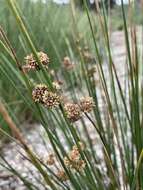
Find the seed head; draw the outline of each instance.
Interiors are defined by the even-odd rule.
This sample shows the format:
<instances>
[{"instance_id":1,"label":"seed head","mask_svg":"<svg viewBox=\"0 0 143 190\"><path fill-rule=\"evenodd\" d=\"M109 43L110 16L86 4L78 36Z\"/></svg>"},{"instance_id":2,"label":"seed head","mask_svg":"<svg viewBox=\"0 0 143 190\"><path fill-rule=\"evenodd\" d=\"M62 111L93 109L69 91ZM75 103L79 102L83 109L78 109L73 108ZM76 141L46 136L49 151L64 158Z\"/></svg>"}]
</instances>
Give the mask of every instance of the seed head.
<instances>
[{"instance_id":1,"label":"seed head","mask_svg":"<svg viewBox=\"0 0 143 190\"><path fill-rule=\"evenodd\" d=\"M48 157L47 162L48 165L54 165L55 163L54 155L52 154L51 153Z\"/></svg>"},{"instance_id":2,"label":"seed head","mask_svg":"<svg viewBox=\"0 0 143 190\"><path fill-rule=\"evenodd\" d=\"M42 99L45 106L49 108L52 108L58 106L60 103L61 97L55 93L49 91L45 91L45 92L42 97L44 99Z\"/></svg>"},{"instance_id":3,"label":"seed head","mask_svg":"<svg viewBox=\"0 0 143 190\"><path fill-rule=\"evenodd\" d=\"M40 68L38 64L34 62L32 64L32 62L29 64L23 65L22 68L23 72L26 73L30 71L31 70L40 70Z\"/></svg>"},{"instance_id":4,"label":"seed head","mask_svg":"<svg viewBox=\"0 0 143 190\"><path fill-rule=\"evenodd\" d=\"M37 86L33 89L32 93L32 97L34 101L34 102L43 103L43 95L47 90L48 92L48 87L46 85L42 84L40 84L36 85Z\"/></svg>"},{"instance_id":5,"label":"seed head","mask_svg":"<svg viewBox=\"0 0 143 190\"><path fill-rule=\"evenodd\" d=\"M79 118L80 120L81 115L81 111L79 105L78 104L70 103L66 103L64 107L65 111L67 115L67 118L72 122L74 122L78 120Z\"/></svg>"},{"instance_id":6,"label":"seed head","mask_svg":"<svg viewBox=\"0 0 143 190\"><path fill-rule=\"evenodd\" d=\"M76 145L75 144L70 152L69 151L68 157L64 157L64 164L68 167L72 169L75 169L77 171L81 171L85 168L85 164L86 165L84 160L82 160L78 149ZM82 142L79 142L79 146L80 144ZM83 148L83 143L81 145Z\"/></svg>"},{"instance_id":7,"label":"seed head","mask_svg":"<svg viewBox=\"0 0 143 190\"><path fill-rule=\"evenodd\" d=\"M80 154L78 149L72 149L69 154L69 159L72 161L78 161L80 158Z\"/></svg>"},{"instance_id":8,"label":"seed head","mask_svg":"<svg viewBox=\"0 0 143 190\"><path fill-rule=\"evenodd\" d=\"M68 180L68 176L66 174L64 170L59 170L57 174L56 174L58 178L62 181L67 181Z\"/></svg>"},{"instance_id":9,"label":"seed head","mask_svg":"<svg viewBox=\"0 0 143 190\"><path fill-rule=\"evenodd\" d=\"M83 142L79 141L78 144L82 152L83 151L85 150L85 144ZM77 145L75 145L71 148L74 150L78 150L78 149Z\"/></svg>"},{"instance_id":10,"label":"seed head","mask_svg":"<svg viewBox=\"0 0 143 190\"><path fill-rule=\"evenodd\" d=\"M58 91L61 90L61 86L58 81L54 81L53 83L52 81L53 88Z\"/></svg>"},{"instance_id":11,"label":"seed head","mask_svg":"<svg viewBox=\"0 0 143 190\"><path fill-rule=\"evenodd\" d=\"M39 70L40 68L34 56L32 55L34 54L29 54L31 55L27 55L25 58L25 63L27 64L22 67L22 68L24 72L27 72L31 70ZM49 63L49 59L47 55L48 54L46 54L42 52L37 52L37 53L39 60L43 66L47 66Z\"/></svg>"},{"instance_id":12,"label":"seed head","mask_svg":"<svg viewBox=\"0 0 143 190\"><path fill-rule=\"evenodd\" d=\"M69 57L64 57L63 64L66 69L69 70L73 69L74 65L71 61Z\"/></svg>"},{"instance_id":13,"label":"seed head","mask_svg":"<svg viewBox=\"0 0 143 190\"><path fill-rule=\"evenodd\" d=\"M70 160L66 157L64 157L64 162L65 166L70 167L71 163Z\"/></svg>"},{"instance_id":14,"label":"seed head","mask_svg":"<svg viewBox=\"0 0 143 190\"><path fill-rule=\"evenodd\" d=\"M80 172L85 168L86 164L84 160L78 160L77 162L73 162L72 167L74 169Z\"/></svg>"},{"instance_id":15,"label":"seed head","mask_svg":"<svg viewBox=\"0 0 143 190\"><path fill-rule=\"evenodd\" d=\"M94 75L96 71L96 67L95 66L87 70L87 75L90 77L94 77Z\"/></svg>"},{"instance_id":16,"label":"seed head","mask_svg":"<svg viewBox=\"0 0 143 190\"><path fill-rule=\"evenodd\" d=\"M84 97L86 98L81 98L80 103L80 107L83 112L91 112L93 108L95 105L92 97Z\"/></svg>"},{"instance_id":17,"label":"seed head","mask_svg":"<svg viewBox=\"0 0 143 190\"><path fill-rule=\"evenodd\" d=\"M94 58L92 54L87 50L84 50L83 52L83 56L85 59L85 61L90 62L94 60Z\"/></svg>"},{"instance_id":18,"label":"seed head","mask_svg":"<svg viewBox=\"0 0 143 190\"><path fill-rule=\"evenodd\" d=\"M48 55L42 52L38 52L38 56L41 63L46 66L49 64L49 57L47 56Z\"/></svg>"}]
</instances>

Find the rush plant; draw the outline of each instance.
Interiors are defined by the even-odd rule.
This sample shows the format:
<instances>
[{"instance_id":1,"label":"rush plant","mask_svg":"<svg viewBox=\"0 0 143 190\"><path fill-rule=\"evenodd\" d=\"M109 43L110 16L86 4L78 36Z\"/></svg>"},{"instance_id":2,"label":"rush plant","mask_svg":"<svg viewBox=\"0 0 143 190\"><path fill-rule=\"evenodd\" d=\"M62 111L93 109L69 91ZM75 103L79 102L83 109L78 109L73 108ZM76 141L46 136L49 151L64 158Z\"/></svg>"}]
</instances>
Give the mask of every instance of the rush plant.
<instances>
[{"instance_id":1,"label":"rush plant","mask_svg":"<svg viewBox=\"0 0 143 190\"><path fill-rule=\"evenodd\" d=\"M53 154L49 154L46 163L33 152L17 127L15 123L11 120L8 111L1 102L0 108L0 112L15 136L10 138L20 144L26 152L25 158L36 167L41 175L41 182L45 188L56 190L62 189L81 190L85 189L90 190L136 190L143 189L143 115L142 54L142 48L138 44L139 39L136 26L132 17L134 10L134 3L129 5L129 15L125 11L123 1L121 6L126 52L126 62L120 64L125 73L122 79L114 60L110 37L110 14L108 17L104 4L101 9L95 0L97 14L90 13L86 0L83 0L85 12L88 20L88 24L92 41L94 46L92 54L86 39L82 39L78 30L76 19L76 9L74 5L74 1L70 1L71 9L71 15L73 23L73 37L74 51L68 42L68 55L66 54L60 66L59 72L50 69L50 64L52 64L48 52L37 49L27 27L21 11L15 0L7 0L8 5L17 22L17 25L30 52L23 60L23 65L19 60L19 58L13 48L2 27L0 29L0 33L1 37L0 46L2 48L0 69L14 89L20 96L23 101L27 104L37 119L42 125L45 131L47 143L51 144L53 150ZM28 189L33 190L38 189L37 183L33 184L29 179L23 177L16 169L11 166L5 158L1 155L1 165L6 168L20 178ZM99 40L97 37L95 25L100 28ZM66 145L62 143L61 138L65 141ZM21 90L21 86L24 90L25 94ZM1 129L5 135L9 135ZM16 86L18 80L20 85Z\"/></svg>"}]
</instances>

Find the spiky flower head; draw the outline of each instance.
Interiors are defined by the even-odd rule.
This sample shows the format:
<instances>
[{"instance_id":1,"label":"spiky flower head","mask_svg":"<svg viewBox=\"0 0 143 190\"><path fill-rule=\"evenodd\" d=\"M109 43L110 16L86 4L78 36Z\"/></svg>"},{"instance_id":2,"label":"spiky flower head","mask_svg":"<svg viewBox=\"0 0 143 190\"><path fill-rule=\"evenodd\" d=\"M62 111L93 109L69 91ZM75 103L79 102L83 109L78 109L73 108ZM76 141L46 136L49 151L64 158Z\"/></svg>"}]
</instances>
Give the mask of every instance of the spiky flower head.
<instances>
[{"instance_id":1,"label":"spiky flower head","mask_svg":"<svg viewBox=\"0 0 143 190\"><path fill-rule=\"evenodd\" d=\"M54 93L50 91L45 91L45 92L42 97L44 99L42 99L45 106L49 108L52 108L58 106L60 104L61 98L57 93Z\"/></svg>"},{"instance_id":2,"label":"spiky flower head","mask_svg":"<svg viewBox=\"0 0 143 190\"><path fill-rule=\"evenodd\" d=\"M83 97L85 98L81 98L80 103L80 107L83 112L91 112L93 108L95 105L92 97Z\"/></svg>"},{"instance_id":3,"label":"spiky flower head","mask_svg":"<svg viewBox=\"0 0 143 190\"><path fill-rule=\"evenodd\" d=\"M34 101L34 102L43 103L43 96L46 91L48 91L48 87L46 85L42 84L37 84L39 85L36 85L32 92L32 97Z\"/></svg>"},{"instance_id":4,"label":"spiky flower head","mask_svg":"<svg viewBox=\"0 0 143 190\"><path fill-rule=\"evenodd\" d=\"M64 106L65 111L68 119L72 122L74 122L80 119L81 115L81 111L79 105L74 103L66 103Z\"/></svg>"}]
</instances>

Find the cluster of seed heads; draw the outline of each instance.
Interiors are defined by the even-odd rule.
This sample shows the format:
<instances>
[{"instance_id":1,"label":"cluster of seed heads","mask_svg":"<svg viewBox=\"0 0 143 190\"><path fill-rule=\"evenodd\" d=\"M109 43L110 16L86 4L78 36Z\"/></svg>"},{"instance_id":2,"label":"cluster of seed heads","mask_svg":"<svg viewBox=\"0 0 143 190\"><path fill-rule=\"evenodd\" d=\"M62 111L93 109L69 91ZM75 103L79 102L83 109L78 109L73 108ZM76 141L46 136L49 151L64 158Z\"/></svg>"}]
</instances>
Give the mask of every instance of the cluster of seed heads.
<instances>
[{"instance_id":1,"label":"cluster of seed heads","mask_svg":"<svg viewBox=\"0 0 143 190\"><path fill-rule=\"evenodd\" d=\"M39 70L40 68L40 67L33 54L29 54L31 55L27 55L25 58L25 64L22 68L24 72L27 72L31 70ZM49 63L49 57L47 56L48 55L42 52L37 52L37 55L39 60L42 65L47 67Z\"/></svg>"},{"instance_id":2,"label":"cluster of seed heads","mask_svg":"<svg viewBox=\"0 0 143 190\"><path fill-rule=\"evenodd\" d=\"M50 108L57 107L61 102L61 97L57 92L62 89L59 83L55 81L56 82L52 82L52 87L53 85L54 92L50 90L49 89L45 84L40 84L36 85L32 92L32 97L35 103L40 103L46 107ZM94 106L94 102L92 97L85 97L80 100L79 103L69 103L69 102L64 104L64 110L68 119L72 122L79 120L84 112L91 112ZM64 164L69 168L79 172L83 171L86 165L85 161L82 159L80 154L85 148L84 144L82 142L78 142L78 146L76 145L73 146L71 151L69 152L67 157L64 157ZM25 61L26 65L23 66L23 70L26 71L32 70L36 70L40 69L39 65L36 60L32 53L31 54L26 57L25 56ZM37 53L39 60L43 66L47 66L49 62L49 58L46 54L42 52ZM56 175L61 181L67 181L68 177L63 169L58 169ZM50 166L56 166L56 162L55 157L53 154L49 154L49 155L46 161L46 164ZM65 69L69 69L73 68L74 64L71 61L69 57L65 57L63 62ZM51 73L51 75L54 74L55 73Z\"/></svg>"},{"instance_id":3,"label":"cluster of seed heads","mask_svg":"<svg viewBox=\"0 0 143 190\"><path fill-rule=\"evenodd\" d=\"M71 148L73 149L69 152L68 157L64 157L64 164L71 169L73 169L80 172L80 171L84 171L82 170L84 169L86 165L84 160L82 159L81 158L80 152L77 146L75 145ZM79 146L81 151L84 151L85 147L83 143L81 142L79 142Z\"/></svg>"},{"instance_id":4,"label":"cluster of seed heads","mask_svg":"<svg viewBox=\"0 0 143 190\"><path fill-rule=\"evenodd\" d=\"M66 103L64 106L65 112L67 116L68 119L72 122L74 122L80 119L82 115L82 113L84 113L91 112L92 110L95 105L92 97L84 97L86 98L81 98L80 102L78 103L80 104L72 103Z\"/></svg>"},{"instance_id":5,"label":"cluster of seed heads","mask_svg":"<svg viewBox=\"0 0 143 190\"><path fill-rule=\"evenodd\" d=\"M32 97L35 103L36 102L41 103L45 106L49 108L52 108L58 106L60 103L61 98L60 97L57 93L49 91L47 86L42 84L38 84L40 85L35 85L37 86L33 89L32 93Z\"/></svg>"},{"instance_id":6,"label":"cluster of seed heads","mask_svg":"<svg viewBox=\"0 0 143 190\"><path fill-rule=\"evenodd\" d=\"M60 96L55 92L49 91L47 86L43 84L38 84L40 85L36 85L32 92L32 97L34 101L35 102L43 104L45 107L52 108L58 106L61 102L61 96ZM88 113L86 112L91 112L94 106L94 102L92 97L86 97L81 99L79 103L80 104L74 103L65 103L64 108L64 110L68 119L72 122L74 122L80 119L82 115L83 112Z\"/></svg>"}]
</instances>

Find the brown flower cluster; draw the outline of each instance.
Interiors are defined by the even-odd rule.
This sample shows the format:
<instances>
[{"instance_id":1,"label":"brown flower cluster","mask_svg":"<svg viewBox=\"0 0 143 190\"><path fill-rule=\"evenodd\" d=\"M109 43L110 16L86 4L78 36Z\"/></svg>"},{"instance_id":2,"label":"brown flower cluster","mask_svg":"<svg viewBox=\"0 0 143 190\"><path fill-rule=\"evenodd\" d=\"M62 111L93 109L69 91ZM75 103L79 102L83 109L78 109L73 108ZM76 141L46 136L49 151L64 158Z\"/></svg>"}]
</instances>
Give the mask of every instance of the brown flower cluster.
<instances>
[{"instance_id":1,"label":"brown flower cluster","mask_svg":"<svg viewBox=\"0 0 143 190\"><path fill-rule=\"evenodd\" d=\"M25 58L25 64L22 68L24 72L29 72L31 70L39 70L40 68L33 54L29 54L31 55L27 55ZM37 53L39 60L43 66L48 66L49 62L49 57L47 56L48 55L42 52L37 52Z\"/></svg>"},{"instance_id":2,"label":"brown flower cluster","mask_svg":"<svg viewBox=\"0 0 143 190\"><path fill-rule=\"evenodd\" d=\"M42 84L38 84L40 85L35 85L37 86L33 89L32 93L32 97L35 102L41 103L45 106L49 108L52 108L58 106L60 103L61 98L57 93L49 91L47 86Z\"/></svg>"},{"instance_id":3,"label":"brown flower cluster","mask_svg":"<svg viewBox=\"0 0 143 190\"><path fill-rule=\"evenodd\" d=\"M83 111L84 113L91 112L93 108L95 105L92 97L84 97L83 99L82 97L79 103L80 104L72 103L67 103L64 105L64 109L68 119L72 122L75 122L81 118Z\"/></svg>"},{"instance_id":4,"label":"brown flower cluster","mask_svg":"<svg viewBox=\"0 0 143 190\"><path fill-rule=\"evenodd\" d=\"M64 157L64 162L66 166L72 169L76 169L75 170L80 172L81 171L85 168L86 165L84 160L81 159L81 156L77 146L75 145L71 148L73 149L69 152L68 157ZM79 145L82 152L85 148L84 144L81 142L79 142Z\"/></svg>"}]
</instances>

